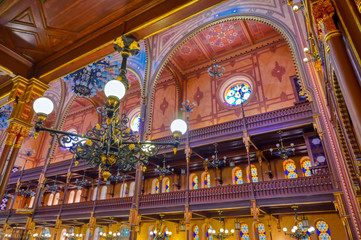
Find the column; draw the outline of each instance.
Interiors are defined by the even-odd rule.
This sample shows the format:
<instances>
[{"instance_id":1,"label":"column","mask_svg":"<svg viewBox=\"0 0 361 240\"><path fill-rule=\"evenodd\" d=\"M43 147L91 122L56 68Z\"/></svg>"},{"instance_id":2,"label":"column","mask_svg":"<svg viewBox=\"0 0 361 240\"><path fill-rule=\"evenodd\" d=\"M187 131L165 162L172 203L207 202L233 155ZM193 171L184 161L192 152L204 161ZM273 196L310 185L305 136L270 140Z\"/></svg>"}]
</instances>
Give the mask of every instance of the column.
<instances>
[{"instance_id":1,"label":"column","mask_svg":"<svg viewBox=\"0 0 361 240\"><path fill-rule=\"evenodd\" d=\"M8 181L10 175L18 153L21 147L24 138L28 136L30 128L32 127L31 123L33 119L34 113L32 106L33 101L43 95L48 86L45 84L34 78L29 80L17 75L13 80L13 88L9 96L8 103L13 103L13 110L9 119L8 135L5 146L0 158L0 169L4 169L4 171L0 191L0 197L2 197L5 191ZM7 159L11 151L11 155L9 161L5 169L4 168ZM16 141L14 146L14 141Z\"/></svg>"},{"instance_id":2,"label":"column","mask_svg":"<svg viewBox=\"0 0 361 240\"><path fill-rule=\"evenodd\" d=\"M337 28L333 18L335 10L330 0L323 0L312 6L312 11L316 22L318 26L320 34L326 46L326 51L329 55L336 74L339 81L341 90L344 98L354 126L355 132L360 144L361 138L361 103L360 105L361 88L357 76L352 68L352 64L347 54L346 48L343 42L341 31Z\"/></svg>"}]
</instances>

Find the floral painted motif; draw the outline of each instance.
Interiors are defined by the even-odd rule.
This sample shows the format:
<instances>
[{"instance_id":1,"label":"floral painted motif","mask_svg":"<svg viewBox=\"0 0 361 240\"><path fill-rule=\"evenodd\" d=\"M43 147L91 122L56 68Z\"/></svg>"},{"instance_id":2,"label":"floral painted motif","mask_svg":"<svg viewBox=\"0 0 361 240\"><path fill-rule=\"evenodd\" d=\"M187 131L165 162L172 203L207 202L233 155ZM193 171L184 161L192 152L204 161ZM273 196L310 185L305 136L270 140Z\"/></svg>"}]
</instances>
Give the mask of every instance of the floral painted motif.
<instances>
[{"instance_id":1,"label":"floral painted motif","mask_svg":"<svg viewBox=\"0 0 361 240\"><path fill-rule=\"evenodd\" d=\"M258 232L259 240L266 240L266 234L265 225L263 223L259 223L257 228L258 230Z\"/></svg>"},{"instance_id":2,"label":"floral painted motif","mask_svg":"<svg viewBox=\"0 0 361 240\"><path fill-rule=\"evenodd\" d=\"M249 237L249 231L248 226L247 224L243 224L241 225L240 234L240 239L243 240L247 240L251 239Z\"/></svg>"},{"instance_id":3,"label":"floral painted motif","mask_svg":"<svg viewBox=\"0 0 361 240\"><path fill-rule=\"evenodd\" d=\"M258 173L257 168L253 165L251 165L251 170L249 176L249 180L253 182L258 182Z\"/></svg>"},{"instance_id":4,"label":"floral painted motif","mask_svg":"<svg viewBox=\"0 0 361 240\"><path fill-rule=\"evenodd\" d=\"M236 184L239 185L239 184L243 184L242 170L241 169L237 169L239 170L236 170L234 178Z\"/></svg>"},{"instance_id":5,"label":"floral painted motif","mask_svg":"<svg viewBox=\"0 0 361 240\"><path fill-rule=\"evenodd\" d=\"M311 173L310 168L312 165L311 166L311 161L309 159L305 159L301 161L301 163L302 171L305 177L307 177L311 176Z\"/></svg>"},{"instance_id":6,"label":"floral painted motif","mask_svg":"<svg viewBox=\"0 0 361 240\"><path fill-rule=\"evenodd\" d=\"M245 83L237 83L228 88L225 93L225 100L228 105L233 106L237 106L244 102L249 98L251 94L251 90L249 85Z\"/></svg>"},{"instance_id":7,"label":"floral painted motif","mask_svg":"<svg viewBox=\"0 0 361 240\"><path fill-rule=\"evenodd\" d=\"M8 202L8 197L4 197L1 202L0 209L1 210L5 210Z\"/></svg>"},{"instance_id":8,"label":"floral painted motif","mask_svg":"<svg viewBox=\"0 0 361 240\"><path fill-rule=\"evenodd\" d=\"M319 240L331 240L331 235L328 224L325 221L321 220L319 221L317 221L316 226L318 237Z\"/></svg>"}]
</instances>

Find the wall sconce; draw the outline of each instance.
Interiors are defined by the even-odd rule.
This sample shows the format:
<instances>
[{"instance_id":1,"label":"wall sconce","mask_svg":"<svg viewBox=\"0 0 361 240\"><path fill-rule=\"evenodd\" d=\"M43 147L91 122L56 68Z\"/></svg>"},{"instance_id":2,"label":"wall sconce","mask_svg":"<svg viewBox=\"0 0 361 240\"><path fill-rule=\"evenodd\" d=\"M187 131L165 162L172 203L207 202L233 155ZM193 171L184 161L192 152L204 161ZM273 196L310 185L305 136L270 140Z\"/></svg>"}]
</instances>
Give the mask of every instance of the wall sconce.
<instances>
[{"instance_id":1,"label":"wall sconce","mask_svg":"<svg viewBox=\"0 0 361 240\"><path fill-rule=\"evenodd\" d=\"M180 231L183 232L187 231L186 230L186 226L185 223L181 223L180 227Z\"/></svg>"},{"instance_id":2,"label":"wall sconce","mask_svg":"<svg viewBox=\"0 0 361 240\"><path fill-rule=\"evenodd\" d=\"M236 231L240 231L241 227L241 225L239 219L237 218L234 224L235 224L235 229Z\"/></svg>"}]
</instances>

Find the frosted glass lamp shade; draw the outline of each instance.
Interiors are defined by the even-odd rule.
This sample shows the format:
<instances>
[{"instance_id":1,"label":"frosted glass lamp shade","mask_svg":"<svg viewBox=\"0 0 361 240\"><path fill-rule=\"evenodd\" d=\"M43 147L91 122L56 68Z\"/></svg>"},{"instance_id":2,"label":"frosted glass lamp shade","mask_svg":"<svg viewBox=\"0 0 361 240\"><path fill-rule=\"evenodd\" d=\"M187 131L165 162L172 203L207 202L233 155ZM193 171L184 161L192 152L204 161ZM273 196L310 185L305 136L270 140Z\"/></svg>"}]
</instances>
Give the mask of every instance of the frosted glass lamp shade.
<instances>
[{"instance_id":1,"label":"frosted glass lamp shade","mask_svg":"<svg viewBox=\"0 0 361 240\"><path fill-rule=\"evenodd\" d=\"M126 91L125 87L123 83L117 80L111 80L106 84L104 88L104 92L107 98L114 97L120 100L121 99L124 97Z\"/></svg>"},{"instance_id":2,"label":"frosted glass lamp shade","mask_svg":"<svg viewBox=\"0 0 361 240\"><path fill-rule=\"evenodd\" d=\"M36 99L33 104L33 108L36 114L43 114L48 115L53 111L54 107L54 106L53 102L49 99L45 97L41 97L41 98Z\"/></svg>"},{"instance_id":3,"label":"frosted glass lamp shade","mask_svg":"<svg viewBox=\"0 0 361 240\"><path fill-rule=\"evenodd\" d=\"M178 132L182 134L183 135L187 130L187 125L185 121L181 119L178 119L174 120L171 124L170 129L171 127L171 132L174 133Z\"/></svg>"}]
</instances>

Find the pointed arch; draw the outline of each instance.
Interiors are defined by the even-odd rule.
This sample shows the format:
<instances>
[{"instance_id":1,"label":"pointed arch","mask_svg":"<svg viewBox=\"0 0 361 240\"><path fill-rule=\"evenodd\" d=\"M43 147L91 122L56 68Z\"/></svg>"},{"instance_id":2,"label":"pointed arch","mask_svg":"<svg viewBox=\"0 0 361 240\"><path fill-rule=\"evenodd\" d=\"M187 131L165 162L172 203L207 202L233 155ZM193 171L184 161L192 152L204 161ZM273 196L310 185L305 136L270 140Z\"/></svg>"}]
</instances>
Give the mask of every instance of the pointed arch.
<instances>
[{"instance_id":1,"label":"pointed arch","mask_svg":"<svg viewBox=\"0 0 361 240\"><path fill-rule=\"evenodd\" d=\"M123 240L129 240L130 238L130 233L129 226L124 224L120 227L119 231L120 235L120 238L118 239Z\"/></svg>"},{"instance_id":2,"label":"pointed arch","mask_svg":"<svg viewBox=\"0 0 361 240\"><path fill-rule=\"evenodd\" d=\"M254 182L258 182L259 180L258 175L258 171L256 166L252 164L251 163L251 168L250 170L248 165L247 170L248 180L249 184L251 181Z\"/></svg>"},{"instance_id":3,"label":"pointed arch","mask_svg":"<svg viewBox=\"0 0 361 240\"><path fill-rule=\"evenodd\" d=\"M165 177L164 179L163 177L162 184L162 193L169 193L170 191L171 182L169 177Z\"/></svg>"},{"instance_id":4,"label":"pointed arch","mask_svg":"<svg viewBox=\"0 0 361 240\"><path fill-rule=\"evenodd\" d=\"M310 168L312 165L310 158L307 155L306 157L302 157L300 161L301 166L303 175L305 177L310 177L312 174Z\"/></svg>"},{"instance_id":5,"label":"pointed arch","mask_svg":"<svg viewBox=\"0 0 361 240\"><path fill-rule=\"evenodd\" d=\"M238 167L236 167L232 169L232 180L234 185L244 184L243 183L243 176L242 169Z\"/></svg>"},{"instance_id":6,"label":"pointed arch","mask_svg":"<svg viewBox=\"0 0 361 240\"><path fill-rule=\"evenodd\" d=\"M54 197L53 205L58 205L59 204L60 194L61 193L57 192Z\"/></svg>"},{"instance_id":7,"label":"pointed arch","mask_svg":"<svg viewBox=\"0 0 361 240\"><path fill-rule=\"evenodd\" d=\"M318 239L323 240L331 240L331 235L330 231L329 226L325 220L323 219L316 219L315 224L316 231L317 233Z\"/></svg>"},{"instance_id":8,"label":"pointed arch","mask_svg":"<svg viewBox=\"0 0 361 240\"><path fill-rule=\"evenodd\" d=\"M73 189L72 191L70 191L68 199L68 204L70 204L74 202L75 192Z\"/></svg>"},{"instance_id":9,"label":"pointed arch","mask_svg":"<svg viewBox=\"0 0 361 240\"><path fill-rule=\"evenodd\" d=\"M160 192L160 188L159 190L160 184L160 183L158 179L156 178L154 179L153 179L152 183L151 194L159 194Z\"/></svg>"},{"instance_id":10,"label":"pointed arch","mask_svg":"<svg viewBox=\"0 0 361 240\"><path fill-rule=\"evenodd\" d=\"M296 167L295 163L292 159L288 159L283 162L283 167L286 179L291 179L298 178L297 168Z\"/></svg>"},{"instance_id":11,"label":"pointed arch","mask_svg":"<svg viewBox=\"0 0 361 240\"><path fill-rule=\"evenodd\" d=\"M103 200L107 198L107 186L103 186L101 189L100 200Z\"/></svg>"},{"instance_id":12,"label":"pointed arch","mask_svg":"<svg viewBox=\"0 0 361 240\"><path fill-rule=\"evenodd\" d=\"M207 171L206 171L202 173L201 178L201 187L204 188L210 188L211 186L211 180L210 173Z\"/></svg>"}]
</instances>

